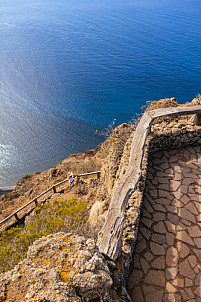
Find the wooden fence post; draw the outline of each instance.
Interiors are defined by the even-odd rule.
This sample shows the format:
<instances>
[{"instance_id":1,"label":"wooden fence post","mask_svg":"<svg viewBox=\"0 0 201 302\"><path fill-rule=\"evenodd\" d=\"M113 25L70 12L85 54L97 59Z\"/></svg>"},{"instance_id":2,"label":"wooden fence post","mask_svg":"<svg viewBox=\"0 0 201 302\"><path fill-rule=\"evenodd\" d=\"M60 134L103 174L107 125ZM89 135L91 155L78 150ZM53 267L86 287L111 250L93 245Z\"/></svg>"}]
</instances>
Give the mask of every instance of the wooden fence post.
<instances>
[{"instance_id":1,"label":"wooden fence post","mask_svg":"<svg viewBox=\"0 0 201 302\"><path fill-rule=\"evenodd\" d=\"M52 186L54 194L55 192L56 194L56 187L54 186Z\"/></svg>"},{"instance_id":2,"label":"wooden fence post","mask_svg":"<svg viewBox=\"0 0 201 302\"><path fill-rule=\"evenodd\" d=\"M14 215L17 221L18 219L19 221L19 218L17 214L18 213L14 213Z\"/></svg>"},{"instance_id":3,"label":"wooden fence post","mask_svg":"<svg viewBox=\"0 0 201 302\"><path fill-rule=\"evenodd\" d=\"M199 114L194 114L193 119L194 124L198 126L201 126L201 115Z\"/></svg>"},{"instance_id":4,"label":"wooden fence post","mask_svg":"<svg viewBox=\"0 0 201 302\"><path fill-rule=\"evenodd\" d=\"M100 179L101 173L102 172L98 172L97 175L97 179Z\"/></svg>"}]
</instances>

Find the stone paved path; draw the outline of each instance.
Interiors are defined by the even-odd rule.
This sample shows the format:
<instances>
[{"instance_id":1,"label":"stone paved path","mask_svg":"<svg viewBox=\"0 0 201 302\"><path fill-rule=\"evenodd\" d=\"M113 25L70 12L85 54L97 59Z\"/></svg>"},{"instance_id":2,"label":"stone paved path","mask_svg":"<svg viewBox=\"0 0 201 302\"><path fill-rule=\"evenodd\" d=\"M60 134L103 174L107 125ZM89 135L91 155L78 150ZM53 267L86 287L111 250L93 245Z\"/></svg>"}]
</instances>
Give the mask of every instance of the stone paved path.
<instances>
[{"instance_id":1,"label":"stone paved path","mask_svg":"<svg viewBox=\"0 0 201 302\"><path fill-rule=\"evenodd\" d=\"M128 281L128 290L132 298L132 302L147 302L176 301L201 302L201 193L201 147L190 148L153 153L150 158L142 211L137 240L134 253L133 269Z\"/></svg>"}]
</instances>

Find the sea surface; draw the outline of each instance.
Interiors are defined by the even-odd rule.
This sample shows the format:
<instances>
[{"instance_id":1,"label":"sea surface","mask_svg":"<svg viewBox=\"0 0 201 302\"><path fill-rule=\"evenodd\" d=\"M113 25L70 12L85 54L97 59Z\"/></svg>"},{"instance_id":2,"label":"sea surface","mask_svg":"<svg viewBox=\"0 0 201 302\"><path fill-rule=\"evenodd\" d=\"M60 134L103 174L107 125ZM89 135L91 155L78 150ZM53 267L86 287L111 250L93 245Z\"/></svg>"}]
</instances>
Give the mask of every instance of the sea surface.
<instances>
[{"instance_id":1,"label":"sea surface","mask_svg":"<svg viewBox=\"0 0 201 302\"><path fill-rule=\"evenodd\" d=\"M81 152L96 147L104 138L95 134L95 130L103 129L115 118L119 124L130 120L148 100L154 100L167 97L176 97L180 103L192 100L197 93L201 92L201 0L123 0L18 0L0 0L0 186L13 185L24 175L48 169L73 153Z\"/></svg>"}]
</instances>

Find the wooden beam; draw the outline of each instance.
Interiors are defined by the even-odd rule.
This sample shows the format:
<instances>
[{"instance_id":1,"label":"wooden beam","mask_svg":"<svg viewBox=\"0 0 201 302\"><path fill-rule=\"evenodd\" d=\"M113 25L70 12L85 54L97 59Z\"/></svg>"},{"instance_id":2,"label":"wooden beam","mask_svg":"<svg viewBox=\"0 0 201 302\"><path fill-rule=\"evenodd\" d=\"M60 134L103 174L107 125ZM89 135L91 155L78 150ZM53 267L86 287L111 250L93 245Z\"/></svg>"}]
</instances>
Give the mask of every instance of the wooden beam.
<instances>
[{"instance_id":1,"label":"wooden beam","mask_svg":"<svg viewBox=\"0 0 201 302\"><path fill-rule=\"evenodd\" d=\"M121 248L122 238L122 234L125 216L125 211L128 200L131 194L135 191L142 172L142 164L145 146L147 137L149 133L151 125L154 119L160 117L168 115L187 115L196 113L201 115L201 106L193 106L189 107L175 107L163 108L149 111L145 112L140 121L135 131L132 142L129 163L128 167L125 173L120 180L116 183L114 191L109 207L106 219L102 229L99 233L98 240L99 251L106 255L110 258L114 260L119 256Z\"/></svg>"},{"instance_id":2,"label":"wooden beam","mask_svg":"<svg viewBox=\"0 0 201 302\"><path fill-rule=\"evenodd\" d=\"M148 135L152 119L146 112L141 119L134 134L131 149L131 153L128 167L126 172L116 185L110 204L106 220L104 225L102 229L99 234L98 243L99 248L102 253L115 260L118 257L121 246L121 242L124 219L127 202L130 196L135 189L137 185L139 179L141 175L141 164L144 151L145 142Z\"/></svg>"}]
</instances>

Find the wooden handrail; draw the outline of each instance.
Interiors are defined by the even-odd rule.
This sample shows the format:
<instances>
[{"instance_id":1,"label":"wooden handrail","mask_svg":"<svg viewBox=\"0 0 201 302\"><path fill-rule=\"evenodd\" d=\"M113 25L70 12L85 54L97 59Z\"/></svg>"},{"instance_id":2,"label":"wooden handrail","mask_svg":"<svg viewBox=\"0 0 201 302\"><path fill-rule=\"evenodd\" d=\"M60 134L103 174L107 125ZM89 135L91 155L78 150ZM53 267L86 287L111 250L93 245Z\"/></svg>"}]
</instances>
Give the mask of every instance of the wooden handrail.
<instances>
[{"instance_id":1,"label":"wooden handrail","mask_svg":"<svg viewBox=\"0 0 201 302\"><path fill-rule=\"evenodd\" d=\"M122 177L116 184L113 193L112 197L105 222L100 232L99 231L98 242L99 250L110 258L116 260L121 251L123 227L124 223L126 206L130 195L134 192L136 188L142 173L142 164L145 146L147 137L150 131L151 124L155 118L157 118L169 115L187 115L197 113L195 114L201 115L201 106L193 106L189 107L175 107L163 108L149 111L145 112L136 128L133 138L131 147L131 151L130 155L129 164L125 174Z\"/></svg>"},{"instance_id":2,"label":"wooden handrail","mask_svg":"<svg viewBox=\"0 0 201 302\"><path fill-rule=\"evenodd\" d=\"M23 214L25 215L19 218L17 214L18 213L22 210L29 206L31 204L35 202L36 206L38 202L38 198L39 198L44 195L48 192L52 190L53 190L54 193L56 193L56 187L57 187L66 182L69 181L69 178L67 178L62 181L54 185L53 185L47 189L37 196L35 197L30 201L21 207L11 214L1 221L0 220L0 225L1 225L5 222L9 220L10 218L14 216L17 219L11 225L15 223L20 219L22 219L27 213ZM101 171L96 171L94 172L90 172L82 174L74 175L72 176L76 177L79 177L92 175L97 174L97 178L99 178Z\"/></svg>"}]
</instances>

